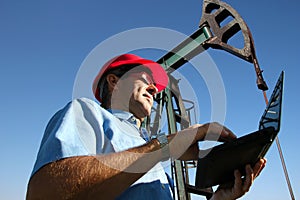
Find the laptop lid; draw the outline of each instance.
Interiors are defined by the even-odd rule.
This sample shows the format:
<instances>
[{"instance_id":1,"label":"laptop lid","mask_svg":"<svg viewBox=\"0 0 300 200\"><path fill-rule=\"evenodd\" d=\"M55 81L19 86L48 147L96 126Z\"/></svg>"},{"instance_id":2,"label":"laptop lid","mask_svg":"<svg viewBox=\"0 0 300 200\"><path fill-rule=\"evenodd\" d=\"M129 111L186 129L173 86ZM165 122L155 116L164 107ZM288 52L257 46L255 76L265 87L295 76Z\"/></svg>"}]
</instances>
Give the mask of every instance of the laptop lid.
<instances>
[{"instance_id":1,"label":"laptop lid","mask_svg":"<svg viewBox=\"0 0 300 200\"><path fill-rule=\"evenodd\" d=\"M279 133L280 128L282 104L283 91L284 71L282 71L279 77L275 87L271 96L269 100L269 102L260 120L259 125L259 130L261 130L268 127L274 127L275 131Z\"/></svg>"},{"instance_id":2,"label":"laptop lid","mask_svg":"<svg viewBox=\"0 0 300 200\"><path fill-rule=\"evenodd\" d=\"M265 156L278 133L280 129L281 112L283 88L283 81L284 73L282 72L278 80L264 112L259 123L259 130L245 135L231 142L224 143L207 150L201 150L199 155L205 155L199 157L197 167L195 184L197 188L205 188L224 183L233 181L234 179L233 173L235 169L239 169L244 175L245 173L244 168L246 164L251 164L252 166L261 158Z\"/></svg>"}]
</instances>

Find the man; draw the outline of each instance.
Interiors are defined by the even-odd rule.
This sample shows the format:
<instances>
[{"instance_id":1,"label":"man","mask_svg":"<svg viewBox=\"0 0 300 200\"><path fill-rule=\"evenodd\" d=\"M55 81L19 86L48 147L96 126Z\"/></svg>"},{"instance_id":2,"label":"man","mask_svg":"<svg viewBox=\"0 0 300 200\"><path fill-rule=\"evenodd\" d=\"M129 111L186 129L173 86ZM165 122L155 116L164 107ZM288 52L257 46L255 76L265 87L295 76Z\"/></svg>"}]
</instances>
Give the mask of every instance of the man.
<instances>
[{"instance_id":1,"label":"man","mask_svg":"<svg viewBox=\"0 0 300 200\"><path fill-rule=\"evenodd\" d=\"M97 100L101 101L101 107L95 102L85 98L75 99L64 108L56 113L47 125L28 187L27 199L172 199L168 180L160 162L171 157L183 160L197 160L199 151L197 142L203 140L207 133L213 136L219 136L219 141L234 139L235 135L231 131L217 123L210 123L202 125L195 125L185 130L166 136L162 135L155 139L149 139L149 134L141 128L141 124L145 118L150 115L154 95L164 89L168 83L168 76L162 67L157 63L132 54L125 54L113 58L104 65L95 79L93 86L93 91ZM253 168L246 166L246 176L244 182L239 171L235 172L235 184L231 187L220 186L211 199L235 199L245 194L249 189L254 179L258 175L265 165L265 160L261 159Z\"/></svg>"}]
</instances>

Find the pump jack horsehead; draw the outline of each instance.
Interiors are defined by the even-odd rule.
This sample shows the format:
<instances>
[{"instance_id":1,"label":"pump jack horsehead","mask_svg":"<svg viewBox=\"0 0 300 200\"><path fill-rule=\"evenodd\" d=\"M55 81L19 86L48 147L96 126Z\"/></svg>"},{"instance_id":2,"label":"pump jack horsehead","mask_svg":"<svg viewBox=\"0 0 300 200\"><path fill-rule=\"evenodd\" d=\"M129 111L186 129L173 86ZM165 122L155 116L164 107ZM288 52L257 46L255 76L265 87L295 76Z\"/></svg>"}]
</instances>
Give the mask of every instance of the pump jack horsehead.
<instances>
[{"instance_id":1,"label":"pump jack horsehead","mask_svg":"<svg viewBox=\"0 0 300 200\"><path fill-rule=\"evenodd\" d=\"M265 91L269 89L263 78L262 71L259 66L255 51L254 42L249 28L238 12L229 5L219 0L203 0L202 16L199 25L199 29L158 60L157 62L161 64L168 73L170 82L168 87L162 92L158 94L156 98L157 104L155 111L156 112L153 127L151 127L153 133L157 133L160 126L159 123L163 108L165 105L167 113L169 133L177 132L177 127L185 128L190 125L189 119L186 113L186 109L179 91L178 82L171 74L171 72L177 69L197 55L210 48L223 50L253 64L254 66L256 77L256 82L258 89L262 90L266 103L268 103ZM206 198L210 198L212 194L212 188L202 189L198 189L194 186L188 184L188 170L190 163L172 160L172 174L175 179L177 199L190 199L190 193L193 193L206 196ZM241 31L244 41L244 46L241 48L237 48L228 44L229 39ZM221 26L221 24L229 16L232 20L228 23ZM278 139L276 137L277 146L280 153L281 151ZM290 185L287 173L286 175L288 185ZM282 160L283 167L285 168L284 160ZM178 108L175 113L174 108ZM175 123L180 123L180 126L179 126ZM293 195L291 191L292 200L293 199Z\"/></svg>"}]
</instances>

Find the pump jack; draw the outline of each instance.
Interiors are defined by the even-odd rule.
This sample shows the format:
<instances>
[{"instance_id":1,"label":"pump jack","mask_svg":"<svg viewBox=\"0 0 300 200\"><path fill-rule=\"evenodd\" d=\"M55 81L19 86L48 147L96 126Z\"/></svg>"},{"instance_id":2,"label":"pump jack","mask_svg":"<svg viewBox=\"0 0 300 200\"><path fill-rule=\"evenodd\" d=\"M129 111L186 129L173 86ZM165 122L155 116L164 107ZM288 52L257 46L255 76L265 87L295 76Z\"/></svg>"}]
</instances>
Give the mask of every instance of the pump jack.
<instances>
[{"instance_id":1,"label":"pump jack","mask_svg":"<svg viewBox=\"0 0 300 200\"><path fill-rule=\"evenodd\" d=\"M152 133L157 133L163 108L165 107L168 120L168 128L169 134L176 132L178 127L181 129L187 128L190 124L190 120L179 89L178 82L170 73L177 69L197 55L203 52L209 48L224 50L248 62L253 63L257 79L256 82L258 89L262 90L267 104L266 91L268 87L262 76L262 71L259 66L258 61L256 57L253 39L249 28L237 11L227 4L219 0L203 0L202 16L199 25L199 29L178 45L159 59L157 62L163 66L167 72L170 78L169 86L162 92L156 96L156 100L157 104L155 110L156 113L154 121L157 122L153 127L148 126ZM196 167L195 163L184 162L177 160L171 160L171 166L172 176L175 180L176 190L175 198L181 200L190 199L190 194L192 193L205 196L208 200L212 195L212 188L203 189L201 190L189 184L188 171L190 167ZM237 48L228 44L228 40L240 31L243 34L244 48ZM228 17L233 18L228 24L221 26L220 24ZM276 141L279 152L281 152L278 139ZM285 175L289 186L290 184L287 174ZM294 198L290 188L291 196L293 200ZM284 169L285 164L282 161Z\"/></svg>"}]
</instances>

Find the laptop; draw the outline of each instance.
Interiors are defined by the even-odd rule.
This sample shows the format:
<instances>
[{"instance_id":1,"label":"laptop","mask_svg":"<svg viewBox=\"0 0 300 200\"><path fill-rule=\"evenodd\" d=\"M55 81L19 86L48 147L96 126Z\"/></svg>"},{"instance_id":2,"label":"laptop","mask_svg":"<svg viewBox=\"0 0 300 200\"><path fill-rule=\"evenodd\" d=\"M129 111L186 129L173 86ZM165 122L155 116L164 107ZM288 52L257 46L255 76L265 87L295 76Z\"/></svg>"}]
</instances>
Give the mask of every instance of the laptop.
<instances>
[{"instance_id":1,"label":"laptop","mask_svg":"<svg viewBox=\"0 0 300 200\"><path fill-rule=\"evenodd\" d=\"M268 104L259 122L259 127L257 131L245 135L233 141L221 144L209 149L203 150L202 151L199 157L197 165L195 182L195 186L200 189L206 188L225 183L233 183L234 179L234 170L239 169L244 176L245 174L245 165L250 163L253 167L259 159L264 157L278 134L280 127L281 113L283 90L283 86L284 72L282 71L279 77Z\"/></svg>"}]
</instances>

